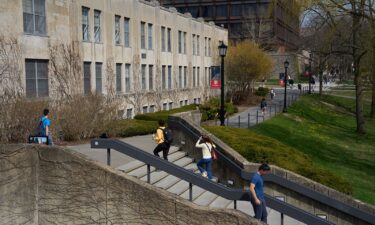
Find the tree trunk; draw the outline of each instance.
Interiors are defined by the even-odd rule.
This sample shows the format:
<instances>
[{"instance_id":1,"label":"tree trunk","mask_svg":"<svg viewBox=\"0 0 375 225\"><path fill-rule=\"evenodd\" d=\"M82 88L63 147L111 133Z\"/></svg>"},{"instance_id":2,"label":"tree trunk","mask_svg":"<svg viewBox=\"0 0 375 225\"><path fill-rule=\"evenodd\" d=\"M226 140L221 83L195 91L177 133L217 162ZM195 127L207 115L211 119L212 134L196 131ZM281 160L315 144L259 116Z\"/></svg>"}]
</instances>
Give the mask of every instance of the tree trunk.
<instances>
[{"instance_id":1,"label":"tree trunk","mask_svg":"<svg viewBox=\"0 0 375 225\"><path fill-rule=\"evenodd\" d=\"M372 97L371 112L370 116L373 121L375 118L375 73L373 74L372 87Z\"/></svg>"},{"instance_id":2,"label":"tree trunk","mask_svg":"<svg viewBox=\"0 0 375 225\"><path fill-rule=\"evenodd\" d=\"M359 72L356 68L355 74L355 78L356 94L356 115L357 129L357 133L361 134L365 134L365 124L363 110L363 88L361 83L361 79L360 77Z\"/></svg>"},{"instance_id":3,"label":"tree trunk","mask_svg":"<svg viewBox=\"0 0 375 225\"><path fill-rule=\"evenodd\" d=\"M322 96L323 92L323 72L321 69L319 72L319 96Z\"/></svg>"}]
</instances>

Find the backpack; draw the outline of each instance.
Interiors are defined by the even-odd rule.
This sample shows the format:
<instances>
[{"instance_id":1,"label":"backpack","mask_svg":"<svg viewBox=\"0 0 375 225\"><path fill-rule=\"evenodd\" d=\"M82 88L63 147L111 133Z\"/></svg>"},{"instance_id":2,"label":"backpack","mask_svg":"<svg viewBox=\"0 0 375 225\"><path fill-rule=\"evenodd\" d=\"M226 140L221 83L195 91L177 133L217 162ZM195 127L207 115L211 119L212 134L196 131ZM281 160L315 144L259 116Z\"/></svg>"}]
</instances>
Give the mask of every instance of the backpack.
<instances>
[{"instance_id":1,"label":"backpack","mask_svg":"<svg viewBox=\"0 0 375 225\"><path fill-rule=\"evenodd\" d=\"M171 144L173 142L173 138L171 130L168 128L163 128L165 129L160 129L163 131L164 141L167 143Z\"/></svg>"},{"instance_id":2,"label":"backpack","mask_svg":"<svg viewBox=\"0 0 375 225\"><path fill-rule=\"evenodd\" d=\"M43 118L41 118L38 123L37 128L37 130L36 135L39 136L45 136L45 131L43 122Z\"/></svg>"}]
</instances>

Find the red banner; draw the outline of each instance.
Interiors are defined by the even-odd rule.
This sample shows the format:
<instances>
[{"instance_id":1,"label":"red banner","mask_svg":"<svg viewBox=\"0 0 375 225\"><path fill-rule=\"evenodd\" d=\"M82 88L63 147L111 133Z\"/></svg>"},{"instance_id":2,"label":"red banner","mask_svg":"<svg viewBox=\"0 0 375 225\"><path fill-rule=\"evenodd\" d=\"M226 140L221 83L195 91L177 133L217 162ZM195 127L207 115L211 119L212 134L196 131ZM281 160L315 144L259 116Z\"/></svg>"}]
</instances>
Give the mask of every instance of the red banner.
<instances>
[{"instance_id":1,"label":"red banner","mask_svg":"<svg viewBox=\"0 0 375 225\"><path fill-rule=\"evenodd\" d=\"M221 81L219 80L211 80L211 88L214 89L220 89L221 87Z\"/></svg>"}]
</instances>

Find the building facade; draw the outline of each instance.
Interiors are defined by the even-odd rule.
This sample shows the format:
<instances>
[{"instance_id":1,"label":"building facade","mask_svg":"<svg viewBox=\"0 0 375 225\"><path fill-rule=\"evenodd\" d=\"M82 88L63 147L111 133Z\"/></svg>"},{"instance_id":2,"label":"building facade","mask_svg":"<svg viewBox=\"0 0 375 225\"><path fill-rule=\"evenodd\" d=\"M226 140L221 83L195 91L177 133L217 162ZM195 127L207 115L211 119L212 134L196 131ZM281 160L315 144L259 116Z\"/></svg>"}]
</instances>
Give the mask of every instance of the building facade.
<instances>
[{"instance_id":1,"label":"building facade","mask_svg":"<svg viewBox=\"0 0 375 225\"><path fill-rule=\"evenodd\" d=\"M30 98L55 98L57 87L55 80L57 73L55 64L61 64L62 59L53 56L64 55L58 52L61 46L70 46L65 49L77 52L70 55L77 56L79 74L72 85L78 85L78 93L85 94L95 93L107 95L113 92L117 98L123 100L120 116L131 118L137 113L141 113L173 108L202 101L210 95L209 85L210 67L214 65L218 54L217 47L220 41L228 42L228 31L211 23L206 23L201 19L194 19L188 14L182 14L173 8L168 9L160 6L156 0L152 2L137 0L13 0L3 1L0 7L0 27L4 35L12 36L17 39L21 50L22 71L21 82L26 96ZM76 67L69 65L70 69Z\"/></svg>"},{"instance_id":2,"label":"building facade","mask_svg":"<svg viewBox=\"0 0 375 225\"><path fill-rule=\"evenodd\" d=\"M280 48L285 48L288 50L295 50L299 41L299 15L295 10L294 1L276 0L230 0L232 1L224 0L161 0L161 5L174 6L180 13L189 12L194 17L201 17L208 21L213 21L218 25L222 26L228 29L230 39L236 40L241 39L252 39L259 43L265 47L276 51Z\"/></svg>"}]
</instances>

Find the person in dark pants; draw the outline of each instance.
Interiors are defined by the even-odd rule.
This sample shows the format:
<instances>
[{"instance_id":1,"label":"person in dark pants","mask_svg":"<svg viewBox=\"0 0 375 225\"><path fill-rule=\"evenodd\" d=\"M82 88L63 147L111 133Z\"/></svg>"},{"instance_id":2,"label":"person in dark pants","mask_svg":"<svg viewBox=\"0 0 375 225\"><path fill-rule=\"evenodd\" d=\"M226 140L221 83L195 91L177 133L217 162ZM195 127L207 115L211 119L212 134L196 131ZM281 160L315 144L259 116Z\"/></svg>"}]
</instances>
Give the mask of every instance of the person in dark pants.
<instances>
[{"instance_id":1,"label":"person in dark pants","mask_svg":"<svg viewBox=\"0 0 375 225\"><path fill-rule=\"evenodd\" d=\"M259 168L257 173L255 173L251 180L250 187L251 199L251 203L253 207L255 215L254 217L257 219L261 220L262 222L267 223L267 215L266 204L264 196L263 187L263 176L269 173L270 169L270 167L266 164L262 164Z\"/></svg>"},{"instance_id":2,"label":"person in dark pants","mask_svg":"<svg viewBox=\"0 0 375 225\"><path fill-rule=\"evenodd\" d=\"M40 136L47 136L48 140L48 145L53 145L52 134L50 127L51 126L51 122L49 118L49 111L48 109L44 109L43 111L43 115L40 119L38 123L37 131L37 135Z\"/></svg>"},{"instance_id":3,"label":"person in dark pants","mask_svg":"<svg viewBox=\"0 0 375 225\"><path fill-rule=\"evenodd\" d=\"M164 133L163 131L165 128L165 121L163 120L159 120L159 127L157 130L156 135L153 136L153 138L157 144L157 145L153 152L155 156L161 157L159 156L159 152L163 151L163 158L166 160L168 160L167 156L168 156L170 145L170 144L165 141Z\"/></svg>"}]
</instances>

